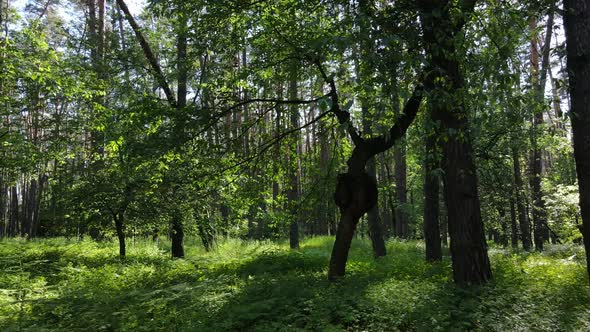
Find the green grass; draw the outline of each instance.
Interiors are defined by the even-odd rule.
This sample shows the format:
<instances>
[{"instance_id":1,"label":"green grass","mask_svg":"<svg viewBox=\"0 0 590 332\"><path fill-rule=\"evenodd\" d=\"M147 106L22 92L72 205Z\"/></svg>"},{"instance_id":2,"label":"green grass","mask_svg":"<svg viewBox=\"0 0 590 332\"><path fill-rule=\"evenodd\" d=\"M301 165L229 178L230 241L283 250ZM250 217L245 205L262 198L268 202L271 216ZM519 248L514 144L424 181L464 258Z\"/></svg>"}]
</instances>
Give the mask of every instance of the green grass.
<instances>
[{"instance_id":1,"label":"green grass","mask_svg":"<svg viewBox=\"0 0 590 332\"><path fill-rule=\"evenodd\" d=\"M388 242L388 257L377 260L372 259L370 241L354 240L345 279L335 284L326 282L326 269L333 239L326 237L305 239L300 250L290 251L285 243L225 241L212 253L207 253L195 242L188 240L186 260L171 260L163 243L159 248L148 241L129 243L128 258L124 261L118 260L116 243L75 242L62 239L30 240L0 240L0 331L329 331L585 331L590 331L590 311L589 290L582 247L550 246L546 253L521 253L498 249L490 249L495 280L487 286L464 290L452 284L449 256L440 264L425 263L423 243L417 242Z\"/></svg>"}]
</instances>

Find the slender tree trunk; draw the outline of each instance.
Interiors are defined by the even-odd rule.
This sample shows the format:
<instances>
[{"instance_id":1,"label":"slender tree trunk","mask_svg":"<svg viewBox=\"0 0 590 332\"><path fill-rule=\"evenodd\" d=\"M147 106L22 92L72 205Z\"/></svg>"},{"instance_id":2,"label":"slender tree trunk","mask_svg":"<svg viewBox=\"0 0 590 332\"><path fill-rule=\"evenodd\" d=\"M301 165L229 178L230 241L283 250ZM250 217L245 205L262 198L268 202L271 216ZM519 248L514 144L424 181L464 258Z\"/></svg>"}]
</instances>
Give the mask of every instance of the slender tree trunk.
<instances>
[{"instance_id":1,"label":"slender tree trunk","mask_svg":"<svg viewBox=\"0 0 590 332\"><path fill-rule=\"evenodd\" d=\"M114 221L119 244L119 254L121 258L125 258L126 256L126 241L124 229L124 215L123 211L118 213L113 213L113 217Z\"/></svg>"},{"instance_id":2,"label":"slender tree trunk","mask_svg":"<svg viewBox=\"0 0 590 332\"><path fill-rule=\"evenodd\" d=\"M514 196L511 196L510 201L511 233L511 244L512 248L518 248L518 225L517 221L515 204L515 200Z\"/></svg>"},{"instance_id":3,"label":"slender tree trunk","mask_svg":"<svg viewBox=\"0 0 590 332\"><path fill-rule=\"evenodd\" d=\"M439 205L441 213L440 222L441 236L442 244L445 248L449 246L448 239L448 214L447 214L445 205L444 200L444 194L441 190L441 192L439 196ZM439 186L440 188L440 183Z\"/></svg>"},{"instance_id":4,"label":"slender tree trunk","mask_svg":"<svg viewBox=\"0 0 590 332\"><path fill-rule=\"evenodd\" d=\"M426 156L424 164L424 170L425 176L424 181L424 235L426 250L426 261L442 261L441 234L439 224L439 202L440 180L436 170L438 167L438 150L436 146L436 138L434 135L426 136Z\"/></svg>"},{"instance_id":5,"label":"slender tree trunk","mask_svg":"<svg viewBox=\"0 0 590 332\"><path fill-rule=\"evenodd\" d=\"M287 192L287 196L291 216L291 220L289 228L290 249L299 249L299 214L297 205L299 200L300 157L301 151L299 131L297 132L291 142L289 164L289 188ZM297 79L297 73L293 72L289 84L289 98L292 100L296 100L298 96ZM297 105L292 105L290 111L291 128L299 128L299 109Z\"/></svg>"},{"instance_id":6,"label":"slender tree trunk","mask_svg":"<svg viewBox=\"0 0 590 332\"><path fill-rule=\"evenodd\" d=\"M33 230L36 226L35 225L35 213L37 210L37 205L36 207L37 199L38 187L36 179L32 179L29 184L27 208L27 238L30 239L33 237Z\"/></svg>"},{"instance_id":7,"label":"slender tree trunk","mask_svg":"<svg viewBox=\"0 0 590 332\"><path fill-rule=\"evenodd\" d=\"M11 192L10 199L11 197L10 214L10 221L9 225L10 233L9 231L11 237L14 237L18 235L20 230L19 227L19 221L20 217L19 210L19 202L18 197L17 186L13 185L11 188Z\"/></svg>"},{"instance_id":8,"label":"slender tree trunk","mask_svg":"<svg viewBox=\"0 0 590 332\"><path fill-rule=\"evenodd\" d=\"M515 195L518 214L518 218L520 227L520 232L521 238L523 245L523 249L528 251L532 248L532 244L530 234L530 226L527 212L523 194L523 182L521 173L520 158L517 147L513 147L512 150L513 168L515 188Z\"/></svg>"},{"instance_id":9,"label":"slender tree trunk","mask_svg":"<svg viewBox=\"0 0 590 332\"><path fill-rule=\"evenodd\" d=\"M178 140L184 137L187 118L185 108L187 104L187 63L186 59L187 51L187 21L185 16L179 22L177 34L177 77L177 82L178 86L177 93L177 103L170 106L176 106L177 112L175 122L175 130L174 134ZM184 227L181 213L177 206L172 213L171 220L171 255L175 258L184 258ZM177 146L175 148L179 150L183 147Z\"/></svg>"},{"instance_id":10,"label":"slender tree trunk","mask_svg":"<svg viewBox=\"0 0 590 332\"><path fill-rule=\"evenodd\" d=\"M407 238L409 234L408 226L408 220L406 211L407 197L407 171L406 156L404 140L402 139L394 148L394 174L396 186L395 188L396 198L396 207L395 211L396 215L396 235L400 238Z\"/></svg>"},{"instance_id":11,"label":"slender tree trunk","mask_svg":"<svg viewBox=\"0 0 590 332\"><path fill-rule=\"evenodd\" d=\"M579 189L582 224L581 231L583 236L586 253L587 267L590 276L590 64L588 60L590 56L590 0L564 0L567 62L571 102L571 118L573 133L574 151Z\"/></svg>"},{"instance_id":12,"label":"slender tree trunk","mask_svg":"<svg viewBox=\"0 0 590 332\"><path fill-rule=\"evenodd\" d=\"M172 91L170 88L161 68L147 41L143 35L140 28L131 14L124 0L115 0L123 12L128 22L132 28L139 42L144 54L150 65L155 77L166 96L168 102L172 107L176 107L176 100Z\"/></svg>"},{"instance_id":13,"label":"slender tree trunk","mask_svg":"<svg viewBox=\"0 0 590 332\"><path fill-rule=\"evenodd\" d=\"M327 124L321 121L319 134L320 154L320 170L322 178L328 178L330 171L330 160L329 135L327 128ZM330 200L322 199L320 204L320 208L318 221L319 225L318 229L318 233L322 235L328 235L332 217ZM324 186L318 189L324 193L328 190Z\"/></svg>"},{"instance_id":14,"label":"slender tree trunk","mask_svg":"<svg viewBox=\"0 0 590 332\"><path fill-rule=\"evenodd\" d=\"M529 21L529 25L533 33L533 37L531 41L531 68L532 84L535 95L535 110L533 120L532 149L531 171L531 184L533 204L534 242L536 250L543 251L543 246L544 238L547 232L546 225L547 216L543 194L541 190L541 179L543 167L543 152L538 143L538 137L540 134L540 128L544 123L543 114L544 94L549 61L551 35L553 30L553 10L551 10L548 19L544 45L543 50L541 68L539 74L539 58L537 37L535 33L537 26L536 18L532 17Z\"/></svg>"},{"instance_id":15,"label":"slender tree trunk","mask_svg":"<svg viewBox=\"0 0 590 332\"><path fill-rule=\"evenodd\" d=\"M6 216L7 204L7 199L6 201L7 193L7 188L4 183L2 174L0 173L0 238L6 236L8 228ZM1 25L1 17L0 19L0 27ZM2 15L0 12L0 17ZM1 172L4 170L0 170ZM1 2L0 5L1 7Z\"/></svg>"},{"instance_id":16,"label":"slender tree trunk","mask_svg":"<svg viewBox=\"0 0 590 332\"><path fill-rule=\"evenodd\" d=\"M504 206L499 206L498 209L500 220L501 234L499 234L499 242L502 246L507 247L508 245L508 223L506 219L506 212Z\"/></svg>"}]
</instances>

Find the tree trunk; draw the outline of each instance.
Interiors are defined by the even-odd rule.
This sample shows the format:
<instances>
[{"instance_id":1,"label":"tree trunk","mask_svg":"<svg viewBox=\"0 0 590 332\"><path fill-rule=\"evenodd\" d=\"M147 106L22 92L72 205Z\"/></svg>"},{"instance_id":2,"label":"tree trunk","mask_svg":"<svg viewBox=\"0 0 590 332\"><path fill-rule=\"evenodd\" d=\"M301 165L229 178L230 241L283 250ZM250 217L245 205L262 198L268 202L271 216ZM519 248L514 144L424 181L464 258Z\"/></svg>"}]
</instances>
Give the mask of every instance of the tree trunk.
<instances>
[{"instance_id":1,"label":"tree trunk","mask_svg":"<svg viewBox=\"0 0 590 332\"><path fill-rule=\"evenodd\" d=\"M320 149L319 160L321 175L324 179L328 177L331 170L329 142L329 134L326 123L323 120L320 124L319 139ZM331 210L332 210L331 202L326 199L320 199L320 208L318 222L318 233L321 235L328 235L329 233L332 216ZM319 189L323 195L327 194L328 186L324 185Z\"/></svg>"},{"instance_id":2,"label":"tree trunk","mask_svg":"<svg viewBox=\"0 0 590 332\"><path fill-rule=\"evenodd\" d=\"M171 217L171 253L173 258L184 258L184 248L183 241L184 235L182 221L182 217L181 212L177 210L178 211L174 211Z\"/></svg>"},{"instance_id":3,"label":"tree trunk","mask_svg":"<svg viewBox=\"0 0 590 332\"><path fill-rule=\"evenodd\" d=\"M353 235L360 218L374 206L376 202L378 193L376 183L372 177L365 173L364 166L361 169L357 168L350 169L348 173L338 175L336 191L334 193L336 204L340 209L341 213L341 219L336 232L336 237L331 256L328 274L329 280L334 280L345 275L345 267Z\"/></svg>"},{"instance_id":4,"label":"tree trunk","mask_svg":"<svg viewBox=\"0 0 590 332\"><path fill-rule=\"evenodd\" d=\"M407 238L409 233L408 226L408 220L406 211L407 197L407 190L406 186L407 182L407 174L406 155L404 142L403 139L394 148L394 174L396 186L395 188L396 200L395 218L396 222L396 236L400 238Z\"/></svg>"},{"instance_id":5,"label":"tree trunk","mask_svg":"<svg viewBox=\"0 0 590 332\"><path fill-rule=\"evenodd\" d=\"M553 30L553 10L551 10L548 17L544 44L543 49L541 68L539 74L539 63L538 42L536 33L537 21L535 17L531 17L529 21L529 25L533 35L531 42L531 70L532 84L535 96L535 107L533 121L532 148L531 173L531 185L533 204L534 242L536 250L543 251L544 238L547 233L546 226L547 215L542 191L541 190L541 180L543 164L543 152L538 143L538 137L540 134L540 127L544 124L543 113L545 87L549 61L551 35Z\"/></svg>"},{"instance_id":6,"label":"tree trunk","mask_svg":"<svg viewBox=\"0 0 590 332\"><path fill-rule=\"evenodd\" d=\"M176 107L176 100L173 93L168 84L161 68L147 41L143 35L140 28L131 14L124 0L115 0L123 12L128 22L132 28L139 42L145 56L148 61L156 79L165 93L168 102L172 107Z\"/></svg>"},{"instance_id":7,"label":"tree trunk","mask_svg":"<svg viewBox=\"0 0 590 332\"><path fill-rule=\"evenodd\" d=\"M520 227L520 232L521 238L523 245L523 249L527 251L531 249L532 245L530 234L530 226L523 193L523 182L521 172L520 159L517 147L513 147L512 150L513 167L515 190L514 196L515 195L518 214L518 218Z\"/></svg>"},{"instance_id":8,"label":"tree trunk","mask_svg":"<svg viewBox=\"0 0 590 332\"><path fill-rule=\"evenodd\" d=\"M378 199L376 203L368 212L367 217L368 229L370 238L372 243L373 253L375 258L382 257L386 255L386 248L384 240L384 236L379 218L379 214ZM375 178L376 176L376 171L375 158L373 158L367 162L367 173L370 177Z\"/></svg>"},{"instance_id":9,"label":"tree trunk","mask_svg":"<svg viewBox=\"0 0 590 332\"><path fill-rule=\"evenodd\" d=\"M369 58L374 51L374 46L372 40L372 31L369 19L373 12L373 8L371 2L366 0L360 0L359 4L357 20L360 31L357 56L355 58L355 64L357 75L357 82L362 88L362 92L360 98L363 132L368 137L372 136L373 132L373 128L371 125L372 116L369 111L370 101L372 100L374 93L370 82L374 75L375 69L373 64ZM376 200L375 205L368 210L367 220L369 232L369 236L372 242L374 257L381 257L386 255L386 249L383 237L382 227L379 220L379 215L378 200ZM376 180L376 164L374 156L366 162L366 171L369 177Z\"/></svg>"},{"instance_id":10,"label":"tree trunk","mask_svg":"<svg viewBox=\"0 0 590 332\"><path fill-rule=\"evenodd\" d=\"M9 233L10 237L16 237L19 233L19 207L18 194L16 185L11 187L10 198L11 198L10 209Z\"/></svg>"},{"instance_id":11,"label":"tree trunk","mask_svg":"<svg viewBox=\"0 0 590 332\"><path fill-rule=\"evenodd\" d=\"M124 228L124 213L115 213L114 212L113 217L115 224L119 245L119 255L122 259L126 257L126 242Z\"/></svg>"},{"instance_id":12,"label":"tree trunk","mask_svg":"<svg viewBox=\"0 0 590 332\"><path fill-rule=\"evenodd\" d=\"M457 95L464 87L463 77L460 71L454 39L463 25L458 21L451 20L451 4L447 1L433 3L429 1L418 1L420 8L420 15L427 52L435 77L432 86L434 94L430 97L435 100L433 104L433 118L441 123L441 129L447 139L442 145L443 157L442 162L445 199L449 221L453 274L455 282L460 285L484 284L492 277L480 208L477 186L476 168L474 162L468 122L469 115L461 97ZM442 15L447 20L435 19L435 13ZM470 6L474 6L474 0Z\"/></svg>"},{"instance_id":13,"label":"tree trunk","mask_svg":"<svg viewBox=\"0 0 590 332\"><path fill-rule=\"evenodd\" d=\"M297 131L292 137L290 141L290 152L288 160L289 164L288 168L289 172L289 188L287 192L287 198L289 205L291 219L289 227L289 240L291 249L299 249L299 214L297 205L299 200L300 163L301 145L299 131ZM294 70L291 74L288 90L289 98L292 100L296 100L298 96L297 78L297 74ZM298 105L292 105L290 108L290 124L292 128L299 128L299 109Z\"/></svg>"},{"instance_id":14,"label":"tree trunk","mask_svg":"<svg viewBox=\"0 0 590 332\"><path fill-rule=\"evenodd\" d=\"M564 17L567 46L566 46L571 105L571 118L573 134L574 151L579 189L582 224L581 231L583 236L586 253L587 267L590 276L590 64L588 60L590 56L590 0L564 0Z\"/></svg>"},{"instance_id":15,"label":"tree trunk","mask_svg":"<svg viewBox=\"0 0 590 332\"><path fill-rule=\"evenodd\" d=\"M430 134L426 139L426 156L424 164L424 170L425 176L424 181L424 235L426 250L426 261L442 261L441 236L439 222L439 202L440 180L436 170L438 167L438 150L436 146L436 137Z\"/></svg>"},{"instance_id":16,"label":"tree trunk","mask_svg":"<svg viewBox=\"0 0 590 332\"><path fill-rule=\"evenodd\" d=\"M499 206L498 209L500 220L501 233L499 236L499 242L503 247L507 247L508 245L508 224L506 218L506 212L504 206Z\"/></svg>"},{"instance_id":17,"label":"tree trunk","mask_svg":"<svg viewBox=\"0 0 590 332\"><path fill-rule=\"evenodd\" d=\"M515 200L513 196L511 196L510 201L510 206L511 228L511 244L512 248L518 248L518 227L516 215Z\"/></svg>"}]
</instances>

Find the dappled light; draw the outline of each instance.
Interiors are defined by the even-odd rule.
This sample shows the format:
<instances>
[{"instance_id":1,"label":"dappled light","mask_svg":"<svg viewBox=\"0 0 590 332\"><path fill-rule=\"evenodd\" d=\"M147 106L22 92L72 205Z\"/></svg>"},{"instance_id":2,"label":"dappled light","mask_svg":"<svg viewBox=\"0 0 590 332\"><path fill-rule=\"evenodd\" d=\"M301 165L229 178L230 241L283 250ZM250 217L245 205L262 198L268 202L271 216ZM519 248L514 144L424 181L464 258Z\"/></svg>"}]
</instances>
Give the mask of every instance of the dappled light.
<instances>
[{"instance_id":1,"label":"dappled light","mask_svg":"<svg viewBox=\"0 0 590 332\"><path fill-rule=\"evenodd\" d=\"M0 0L0 331L590 331L590 0L327 0L85 0Z\"/></svg>"},{"instance_id":2,"label":"dappled light","mask_svg":"<svg viewBox=\"0 0 590 332\"><path fill-rule=\"evenodd\" d=\"M137 240L130 246L127 260L112 259L117 248L115 243L78 242L56 239L28 242L12 240L0 240L1 268L5 272L0 278L1 296L0 323L8 330L20 327L26 330L44 329L53 330L91 329L97 326L117 330L156 330L173 326L179 330L201 330L214 331L243 330L260 331L281 329L285 331L308 330L470 330L501 331L516 330L535 326L537 330L583 330L590 328L587 277L582 259L561 258L573 254L583 254L579 247L549 246L548 253L522 253L498 249L490 252L495 279L490 285L469 289L455 287L450 278L450 261L447 256L441 263L427 263L423 257L423 244L415 241L387 241L388 256L376 260L366 251L372 246L367 239L356 239L352 245L348 277L332 285L325 278L330 249L331 237L316 237L303 240L299 251L291 251L285 243L232 240L220 242L215 251L208 253L192 238L185 244L191 259L170 260L165 250L146 240Z\"/></svg>"}]
</instances>

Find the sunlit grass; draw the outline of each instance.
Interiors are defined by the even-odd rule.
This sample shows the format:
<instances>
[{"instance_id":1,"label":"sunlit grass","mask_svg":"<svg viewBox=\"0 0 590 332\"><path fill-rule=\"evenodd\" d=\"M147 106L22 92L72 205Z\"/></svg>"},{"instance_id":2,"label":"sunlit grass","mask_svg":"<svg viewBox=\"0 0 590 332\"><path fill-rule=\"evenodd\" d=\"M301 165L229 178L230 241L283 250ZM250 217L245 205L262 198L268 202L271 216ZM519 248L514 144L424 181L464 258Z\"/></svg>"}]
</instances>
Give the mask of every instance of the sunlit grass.
<instances>
[{"instance_id":1,"label":"sunlit grass","mask_svg":"<svg viewBox=\"0 0 590 332\"><path fill-rule=\"evenodd\" d=\"M511 331L515 330L556 331L590 330L590 301L583 249L578 246L549 246L545 253L531 253L491 248L490 253L495 278L488 286L465 289L456 288L452 283L450 258L446 249L443 262L431 264L424 260L424 244L418 241L387 241L387 257L374 260L369 240L354 239L345 278L335 285L326 281L326 274L333 238L317 237L303 240L299 250L289 250L287 242L253 241L221 239L213 251L207 253L195 238L186 241L186 259L170 259L169 245L164 239L157 244L147 239L130 239L127 259L118 259L117 243L52 239L29 241L18 239L0 240L0 331L67 331L72 330L103 331L226 331L230 330L257 331L353 330L382 331L447 331L452 330Z\"/></svg>"}]
</instances>

